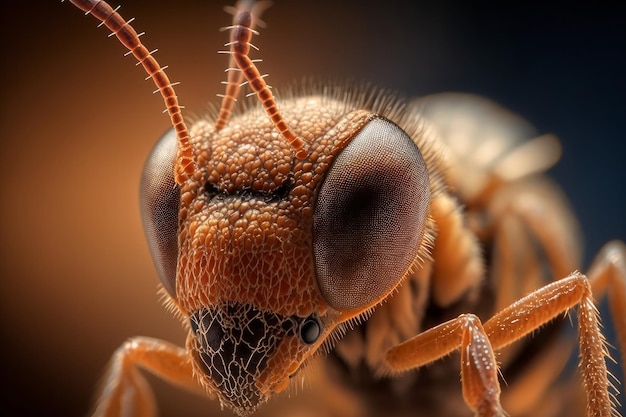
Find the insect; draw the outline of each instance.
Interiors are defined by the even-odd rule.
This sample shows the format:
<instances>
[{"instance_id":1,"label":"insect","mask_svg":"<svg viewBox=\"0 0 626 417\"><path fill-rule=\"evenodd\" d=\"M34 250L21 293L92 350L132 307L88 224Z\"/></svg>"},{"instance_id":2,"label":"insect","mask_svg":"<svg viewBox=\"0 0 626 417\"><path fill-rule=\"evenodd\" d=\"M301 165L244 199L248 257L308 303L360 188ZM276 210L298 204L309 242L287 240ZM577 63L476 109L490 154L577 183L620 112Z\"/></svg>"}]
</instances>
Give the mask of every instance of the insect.
<instances>
[{"instance_id":1,"label":"insect","mask_svg":"<svg viewBox=\"0 0 626 417\"><path fill-rule=\"evenodd\" d=\"M330 350L327 373L346 385L355 375L362 392L352 395L362 407L327 411L339 414L391 411L401 405L417 413L458 406L452 402L429 410L424 398L416 394L440 378L439 393L461 368L464 403L480 415L502 415L495 349L504 374L523 357L548 367L546 380L560 371L548 353L559 345L554 339L537 341L547 356L532 356L532 341L504 347L576 305L581 325L582 370L591 415L609 415L611 408L602 344L591 296L609 290L618 331L624 332L624 244L609 243L589 273L590 281L578 272L541 288L543 278L568 276L577 262L568 212L550 182L526 178L552 164L556 157L554 138L544 136L524 142L513 136L510 142L481 140L474 145L488 149L475 160L453 139L455 131L450 122L480 123L508 118L507 113L475 97L436 96L407 104L375 91L356 92L335 87L338 91L280 100L280 112L247 54L253 17L246 11L236 11L229 51L265 106L227 118L221 131L210 122L200 120L188 130L182 121L173 90L163 71L105 2L72 1L104 21L141 60L162 91L178 135L170 134L160 141L147 164L142 183L147 232L162 283L189 332L186 350L152 339L132 339L115 355L99 410L111 416L120 397L134 391L137 409L151 408L151 400L133 367L139 365L193 389L200 386L242 416L257 410L267 399L283 391L318 351ZM454 350L461 350L461 363L443 373L448 378L395 375L441 358ZM521 414L535 403L515 399L514 383L502 397ZM401 403L377 398L384 392L406 399ZM528 126L513 119L505 129L525 130ZM524 292L536 290L513 304ZM547 219L541 211L556 214ZM527 288L513 288L522 281ZM489 253L480 251L489 243Z\"/></svg>"}]
</instances>

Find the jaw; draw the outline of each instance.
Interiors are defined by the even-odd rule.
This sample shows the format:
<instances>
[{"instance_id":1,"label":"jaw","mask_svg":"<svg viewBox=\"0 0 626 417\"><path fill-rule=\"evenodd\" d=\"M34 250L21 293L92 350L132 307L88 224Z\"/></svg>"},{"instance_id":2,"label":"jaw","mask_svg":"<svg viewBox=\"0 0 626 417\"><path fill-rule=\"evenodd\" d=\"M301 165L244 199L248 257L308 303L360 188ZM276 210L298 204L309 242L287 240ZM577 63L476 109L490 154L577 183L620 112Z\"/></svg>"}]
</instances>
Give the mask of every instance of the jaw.
<instances>
[{"instance_id":1,"label":"jaw","mask_svg":"<svg viewBox=\"0 0 626 417\"><path fill-rule=\"evenodd\" d=\"M284 316L276 313L259 310L249 304L231 302L217 307L203 308L193 313L190 317L191 330L187 344L193 360L196 372L209 392L217 396L222 404L241 416L249 415L269 399L272 394L283 390L288 385L289 377L298 370L309 347L302 344L298 337L298 330L303 319L296 316Z\"/></svg>"}]
</instances>

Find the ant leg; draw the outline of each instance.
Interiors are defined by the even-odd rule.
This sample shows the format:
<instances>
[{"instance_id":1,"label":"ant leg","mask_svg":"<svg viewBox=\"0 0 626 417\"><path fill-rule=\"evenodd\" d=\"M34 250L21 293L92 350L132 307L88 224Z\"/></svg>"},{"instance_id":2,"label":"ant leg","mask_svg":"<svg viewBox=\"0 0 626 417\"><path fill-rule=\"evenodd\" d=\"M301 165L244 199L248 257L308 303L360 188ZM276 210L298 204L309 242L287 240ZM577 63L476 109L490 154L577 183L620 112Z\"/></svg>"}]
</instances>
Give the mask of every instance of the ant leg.
<instances>
[{"instance_id":1,"label":"ant leg","mask_svg":"<svg viewBox=\"0 0 626 417\"><path fill-rule=\"evenodd\" d=\"M457 349L462 349L462 381L464 397L468 406L480 416L500 415L502 411L499 400L500 390L497 378L497 366L493 351L501 348L520 339L578 304L580 363L586 395L588 416L598 417L615 415L610 393L605 358L608 354L603 335L600 331L599 316L592 297L592 283L583 275L576 272L567 277L544 286L500 311L482 327L478 318L472 315L464 315L428 330L389 350L386 356L387 363L392 371L401 371L419 367L442 357ZM600 291L610 286L612 294L609 300L615 319L620 341L625 329L623 309L626 303L624 296L626 292L626 271L623 266L626 258L626 249L622 243L610 243L603 250L591 269L593 285Z\"/></svg>"},{"instance_id":2,"label":"ant leg","mask_svg":"<svg viewBox=\"0 0 626 417\"><path fill-rule=\"evenodd\" d=\"M624 381L626 384L626 245L621 241L612 241L604 245L594 260L589 270L589 275L593 292L598 297L603 294L608 292L607 297L619 344Z\"/></svg>"},{"instance_id":3,"label":"ant leg","mask_svg":"<svg viewBox=\"0 0 626 417\"><path fill-rule=\"evenodd\" d=\"M489 272L489 279L494 289L495 300L494 311L500 311L520 298L551 281L559 268L547 258L547 246L563 247L564 245L554 245L555 241L562 240L563 236L555 238L545 236L540 240L530 227L527 220L515 210L504 212L498 219L493 231L492 266ZM556 335L551 339L545 340L541 352L524 358L524 368L516 373L514 378L507 378L507 388L502 395L502 405L512 416L535 415L539 412L553 416L547 409L563 407L557 403L561 397L550 394L550 390L563 372L574 349L573 336L564 334ZM508 369L512 362L519 360L520 354L528 348L527 344L518 343L498 350L498 362L503 370ZM574 271L579 263L567 262L569 271ZM553 397L555 405L547 405L548 397ZM562 261L567 261L562 256L554 256ZM563 399L562 405L569 400Z\"/></svg>"},{"instance_id":4,"label":"ant leg","mask_svg":"<svg viewBox=\"0 0 626 417\"><path fill-rule=\"evenodd\" d=\"M157 339L145 337L135 337L130 339L117 349L113 356L104 379L100 396L96 405L93 417L113 417L126 416L147 417L156 416L155 404L153 394L145 379L140 372L140 367L172 383L196 392L203 392L193 377L192 365L184 349L170 343Z\"/></svg>"},{"instance_id":5,"label":"ant leg","mask_svg":"<svg viewBox=\"0 0 626 417\"><path fill-rule=\"evenodd\" d=\"M461 349L462 389L465 401L477 416L486 417L496 416L501 417L506 416L500 404L500 388L497 371L497 363L486 333L478 317L472 314L465 314L427 330L387 351L386 363L391 371L398 372L420 367L445 356L457 349Z\"/></svg>"},{"instance_id":6,"label":"ant leg","mask_svg":"<svg viewBox=\"0 0 626 417\"><path fill-rule=\"evenodd\" d=\"M592 297L592 282L599 289L602 277L597 271L607 270L605 267L592 271L591 281L581 274L576 272L565 278L547 285L539 289L502 310L495 315L484 326L493 348L497 350L520 339L525 335L537 329L570 308L578 304L580 367L587 398L587 412L589 416L612 416L614 412L610 391L612 385L608 380L605 358L608 354L604 337L601 332L598 313ZM621 280L615 275L611 275L610 285L615 292L622 295L626 282L623 268ZM610 251L620 253L617 257L624 260L624 249ZM620 303L610 303L623 306L624 302L623 297ZM623 315L621 319L616 317L616 321L623 320Z\"/></svg>"}]
</instances>

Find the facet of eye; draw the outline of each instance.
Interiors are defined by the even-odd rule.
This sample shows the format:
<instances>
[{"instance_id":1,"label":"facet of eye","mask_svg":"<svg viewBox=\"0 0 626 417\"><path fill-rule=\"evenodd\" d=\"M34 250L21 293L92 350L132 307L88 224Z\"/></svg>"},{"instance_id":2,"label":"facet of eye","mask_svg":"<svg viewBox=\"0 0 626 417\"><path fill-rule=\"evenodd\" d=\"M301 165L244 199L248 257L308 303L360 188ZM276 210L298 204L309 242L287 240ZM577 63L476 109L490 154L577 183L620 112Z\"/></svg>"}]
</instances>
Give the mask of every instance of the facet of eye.
<instances>
[{"instance_id":1,"label":"facet of eye","mask_svg":"<svg viewBox=\"0 0 626 417\"><path fill-rule=\"evenodd\" d=\"M180 190L174 179L174 163L176 155L177 138L175 132L172 128L159 140L151 152L143 168L140 186L140 207L144 229L153 260L162 284L165 289L171 297L176 298L176 269L178 253L177 231Z\"/></svg>"},{"instance_id":2,"label":"facet of eye","mask_svg":"<svg viewBox=\"0 0 626 417\"><path fill-rule=\"evenodd\" d=\"M363 309L372 306L395 288L415 259L419 248L430 203L430 187L427 167L418 148L413 141L400 127L383 118L377 118L367 123L333 161L320 188L314 210L313 239L317 279L322 294L330 306L341 311Z\"/></svg>"}]
</instances>

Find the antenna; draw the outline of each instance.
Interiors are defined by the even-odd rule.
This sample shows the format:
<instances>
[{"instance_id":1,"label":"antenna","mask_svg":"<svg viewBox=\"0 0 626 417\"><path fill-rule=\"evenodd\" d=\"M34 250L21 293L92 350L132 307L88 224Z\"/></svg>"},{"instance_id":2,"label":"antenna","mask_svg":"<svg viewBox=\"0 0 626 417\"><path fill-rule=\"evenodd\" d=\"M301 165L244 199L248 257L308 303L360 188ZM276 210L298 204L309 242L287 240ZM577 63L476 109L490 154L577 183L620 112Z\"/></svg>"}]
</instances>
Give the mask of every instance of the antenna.
<instances>
[{"instance_id":1,"label":"antenna","mask_svg":"<svg viewBox=\"0 0 626 417\"><path fill-rule=\"evenodd\" d=\"M278 109L274 96L258 70L254 62L249 57L251 35L256 33L252 28L252 16L249 10L236 11L232 26L228 28L231 32L231 41L225 45L230 47L231 62L235 62L240 71L234 71L244 76L262 104L267 114L280 134L284 137L295 151L297 159L304 159L307 155L304 145L304 141L291 130ZM216 123L216 129L220 129L225 125L239 90L239 82L235 88L231 84L231 77L229 73L229 79L220 114ZM241 75L233 75L233 80L241 79Z\"/></svg>"},{"instance_id":2,"label":"antenna","mask_svg":"<svg viewBox=\"0 0 626 417\"><path fill-rule=\"evenodd\" d=\"M176 94L172 85L164 70L152 55L142 43L135 29L117 11L119 7L114 9L103 0L69 0L73 5L101 21L100 25L105 25L135 57L155 83L162 96L172 123L178 137L177 156L174 171L174 177L179 185L186 181L195 170L189 132L183 118Z\"/></svg>"}]
</instances>

